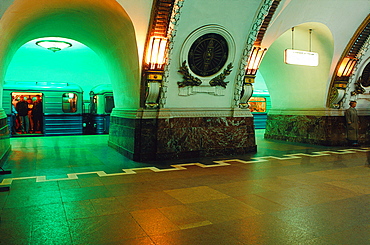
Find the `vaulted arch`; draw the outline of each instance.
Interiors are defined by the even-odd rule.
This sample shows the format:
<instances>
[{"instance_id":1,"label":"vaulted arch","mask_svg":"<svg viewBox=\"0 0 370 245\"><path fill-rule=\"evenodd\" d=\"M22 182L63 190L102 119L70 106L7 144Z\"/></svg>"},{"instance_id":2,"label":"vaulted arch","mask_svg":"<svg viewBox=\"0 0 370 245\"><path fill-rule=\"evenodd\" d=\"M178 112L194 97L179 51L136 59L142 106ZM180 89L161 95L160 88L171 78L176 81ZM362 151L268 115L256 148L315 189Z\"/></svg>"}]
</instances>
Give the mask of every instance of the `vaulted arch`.
<instances>
[{"instance_id":1,"label":"vaulted arch","mask_svg":"<svg viewBox=\"0 0 370 245\"><path fill-rule=\"evenodd\" d=\"M334 41L330 29L323 24L310 22L295 26L293 31L290 29L281 35L269 48L261 64L259 71L263 76L270 93L273 106L273 110L283 111L300 109L311 110L323 110L325 107L327 85L324 81L328 81L333 53ZM291 65L284 63L284 49L292 49L316 52L319 56L319 66L313 66ZM312 35L308 32L312 28Z\"/></svg>"},{"instance_id":2,"label":"vaulted arch","mask_svg":"<svg viewBox=\"0 0 370 245\"><path fill-rule=\"evenodd\" d=\"M16 0L4 14L0 22L0 78L3 80L8 66L15 52L25 43L36 38L52 36L53 37L61 37L73 39L86 45L96 52L101 58L105 64L112 82L117 108L134 109L139 108L140 72L135 33L133 25L129 17L120 4L113 0L77 0L71 1L57 0L53 1L43 0L38 1Z\"/></svg>"}]
</instances>

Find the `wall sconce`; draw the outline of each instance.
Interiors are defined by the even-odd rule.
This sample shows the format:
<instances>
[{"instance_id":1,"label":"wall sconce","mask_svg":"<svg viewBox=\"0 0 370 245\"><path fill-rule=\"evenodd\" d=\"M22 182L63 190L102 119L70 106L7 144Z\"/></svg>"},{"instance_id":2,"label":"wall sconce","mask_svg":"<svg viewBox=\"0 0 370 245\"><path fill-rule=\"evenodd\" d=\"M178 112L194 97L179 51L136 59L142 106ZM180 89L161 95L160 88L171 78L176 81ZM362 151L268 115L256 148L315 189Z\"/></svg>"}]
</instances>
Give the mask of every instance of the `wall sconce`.
<instances>
[{"instance_id":1,"label":"wall sconce","mask_svg":"<svg viewBox=\"0 0 370 245\"><path fill-rule=\"evenodd\" d=\"M66 48L68 48L72 46L72 44L68 42L64 41L52 40L40 40L42 41L37 41L36 44L37 45L41 47L45 48L53 52L60 51Z\"/></svg>"},{"instance_id":2,"label":"wall sconce","mask_svg":"<svg viewBox=\"0 0 370 245\"><path fill-rule=\"evenodd\" d=\"M149 46L147 51L146 62L148 71L149 70L163 70L165 61L165 52L167 43L167 39L163 37L152 37L150 41Z\"/></svg>"},{"instance_id":3,"label":"wall sconce","mask_svg":"<svg viewBox=\"0 0 370 245\"><path fill-rule=\"evenodd\" d=\"M147 85L148 90L145 104L147 108L158 108L158 102L160 87L163 77L164 68L165 60L165 54L167 43L167 39L163 37L151 37L147 51L146 60L145 59L146 65L145 73Z\"/></svg>"},{"instance_id":4,"label":"wall sconce","mask_svg":"<svg viewBox=\"0 0 370 245\"><path fill-rule=\"evenodd\" d=\"M253 85L255 77L256 74L260 64L267 50L266 48L262 48L260 47L254 46L250 55L248 59L246 70L244 78L244 82L242 90L242 92L240 100L240 107L247 108L249 107L248 102L253 93Z\"/></svg>"},{"instance_id":5,"label":"wall sconce","mask_svg":"<svg viewBox=\"0 0 370 245\"><path fill-rule=\"evenodd\" d=\"M339 109L340 107L340 103L344 97L345 95L345 90L346 90L349 78L351 76L358 59L349 57L345 57L342 61L337 71L334 82L334 87L332 88L333 92L332 93L332 97L330 101L331 105L332 108Z\"/></svg>"},{"instance_id":6,"label":"wall sconce","mask_svg":"<svg viewBox=\"0 0 370 245\"><path fill-rule=\"evenodd\" d=\"M258 47L254 46L252 51L249 57L247 66L246 71L246 75L250 75L255 76L257 72L257 71L267 49L265 48Z\"/></svg>"},{"instance_id":7,"label":"wall sconce","mask_svg":"<svg viewBox=\"0 0 370 245\"><path fill-rule=\"evenodd\" d=\"M348 79L352 74L354 68L358 60L359 59L349 57L345 57L342 61L337 72L337 77L345 78L341 80L348 80Z\"/></svg>"}]
</instances>

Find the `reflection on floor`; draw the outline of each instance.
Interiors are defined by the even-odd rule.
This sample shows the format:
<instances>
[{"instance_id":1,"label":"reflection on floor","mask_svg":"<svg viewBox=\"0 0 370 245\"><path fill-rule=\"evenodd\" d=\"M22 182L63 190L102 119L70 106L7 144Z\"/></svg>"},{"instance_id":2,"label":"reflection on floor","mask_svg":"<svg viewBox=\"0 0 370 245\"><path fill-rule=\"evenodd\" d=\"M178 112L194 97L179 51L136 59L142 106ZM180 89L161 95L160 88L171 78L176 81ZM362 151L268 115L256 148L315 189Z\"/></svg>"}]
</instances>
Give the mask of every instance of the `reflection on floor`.
<instances>
[{"instance_id":1,"label":"reflection on floor","mask_svg":"<svg viewBox=\"0 0 370 245\"><path fill-rule=\"evenodd\" d=\"M131 161L106 146L107 136L36 137L28 138L11 138L13 151L3 168L12 170L12 174L0 176L1 185L10 185L10 192L0 192L0 244L192 244L370 244L370 169L368 163L370 148L365 147L354 149L339 147L324 147L301 144L292 144L262 139L263 131L257 131L258 153L224 158L195 159L184 161L142 163Z\"/></svg>"}]
</instances>

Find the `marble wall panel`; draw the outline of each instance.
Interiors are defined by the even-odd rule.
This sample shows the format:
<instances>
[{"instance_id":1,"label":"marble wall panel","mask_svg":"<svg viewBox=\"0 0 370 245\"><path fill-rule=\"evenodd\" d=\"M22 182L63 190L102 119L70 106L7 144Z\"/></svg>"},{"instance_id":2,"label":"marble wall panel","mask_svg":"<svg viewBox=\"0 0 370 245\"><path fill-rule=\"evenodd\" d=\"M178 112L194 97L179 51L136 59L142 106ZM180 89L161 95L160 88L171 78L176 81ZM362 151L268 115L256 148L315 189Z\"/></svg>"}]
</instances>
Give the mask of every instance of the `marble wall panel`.
<instances>
[{"instance_id":1,"label":"marble wall panel","mask_svg":"<svg viewBox=\"0 0 370 245\"><path fill-rule=\"evenodd\" d=\"M125 155L136 160L160 160L180 158L188 158L217 155L229 155L256 151L253 118L201 118L180 118L158 119L134 119L112 118L109 141L110 145L122 153L126 151Z\"/></svg>"},{"instance_id":2,"label":"marble wall panel","mask_svg":"<svg viewBox=\"0 0 370 245\"><path fill-rule=\"evenodd\" d=\"M203 118L202 123L202 127L226 127L237 127L250 125L250 122L251 118L230 118L227 117L223 118Z\"/></svg>"},{"instance_id":3,"label":"marble wall panel","mask_svg":"<svg viewBox=\"0 0 370 245\"><path fill-rule=\"evenodd\" d=\"M196 118L174 118L162 119L158 119L158 128L177 128L196 127L200 127L203 121L203 118L198 118L200 117Z\"/></svg>"},{"instance_id":4,"label":"marble wall panel","mask_svg":"<svg viewBox=\"0 0 370 245\"><path fill-rule=\"evenodd\" d=\"M345 118L342 116L309 116L301 115L297 116L289 115L269 115L267 120L265 138L295 142L333 146L347 145ZM366 116L360 116L360 121L359 140L362 145L370 142L369 131L370 117Z\"/></svg>"},{"instance_id":5,"label":"marble wall panel","mask_svg":"<svg viewBox=\"0 0 370 245\"><path fill-rule=\"evenodd\" d=\"M0 167L2 167L5 162L6 161L11 150L10 140L9 135L10 137L9 130L7 120L7 118L2 118L4 119L0 119Z\"/></svg>"},{"instance_id":6,"label":"marble wall panel","mask_svg":"<svg viewBox=\"0 0 370 245\"><path fill-rule=\"evenodd\" d=\"M135 121L131 119L127 119L115 117L111 117L111 120L109 132L109 140L108 144L115 149L126 156L132 159L135 152Z\"/></svg>"},{"instance_id":7,"label":"marble wall panel","mask_svg":"<svg viewBox=\"0 0 370 245\"><path fill-rule=\"evenodd\" d=\"M158 153L179 152L184 152L199 151L201 147L201 128L197 127L188 127L184 128L168 128L162 129L158 131L157 149Z\"/></svg>"}]
</instances>

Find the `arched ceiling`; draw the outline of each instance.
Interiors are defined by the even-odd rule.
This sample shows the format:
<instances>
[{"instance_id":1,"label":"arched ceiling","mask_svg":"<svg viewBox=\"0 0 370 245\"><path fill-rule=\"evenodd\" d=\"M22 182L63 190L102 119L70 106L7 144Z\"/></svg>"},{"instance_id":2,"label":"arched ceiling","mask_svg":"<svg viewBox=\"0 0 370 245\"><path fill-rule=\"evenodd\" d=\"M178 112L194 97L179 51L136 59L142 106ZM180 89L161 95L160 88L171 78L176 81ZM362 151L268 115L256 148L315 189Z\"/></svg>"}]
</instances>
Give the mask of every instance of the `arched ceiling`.
<instances>
[{"instance_id":1,"label":"arched ceiling","mask_svg":"<svg viewBox=\"0 0 370 245\"><path fill-rule=\"evenodd\" d=\"M94 50L102 59L105 63L112 82L113 88L117 91L126 91L123 93L116 93L121 95L117 96L117 106L124 108L137 108L139 105L139 83L134 81L139 81L139 66L137 48L135 33L131 20L122 7L115 0L93 0L55 1L41 0L36 2L24 0L16 0L8 9L3 16L0 23L0 54L2 54L0 67L0 76L3 78L7 68L14 54L22 45L31 40L38 38L51 36L69 38L82 43Z\"/></svg>"},{"instance_id":2,"label":"arched ceiling","mask_svg":"<svg viewBox=\"0 0 370 245\"><path fill-rule=\"evenodd\" d=\"M329 71L333 55L334 41L329 28L320 23L306 23L301 25L296 26L293 31L290 29L280 36L269 48L262 62L259 70L264 78L271 95L271 99L274 109L278 110L317 109L325 107L327 82L329 75ZM287 49L292 49L292 44L296 50L312 51L318 53L319 57L319 65L314 67L298 65L293 65L284 63L284 51ZM309 29L314 29L310 38Z\"/></svg>"},{"instance_id":3,"label":"arched ceiling","mask_svg":"<svg viewBox=\"0 0 370 245\"><path fill-rule=\"evenodd\" d=\"M20 47L14 55L6 72L5 81L32 81L65 82L78 84L84 90L84 100L89 100L89 93L92 87L101 84L111 84L107 70L102 60L95 52L85 45L74 40L54 37L46 37L29 41ZM42 40L56 40L71 43L71 47L55 52L39 46L35 44Z\"/></svg>"}]
</instances>

